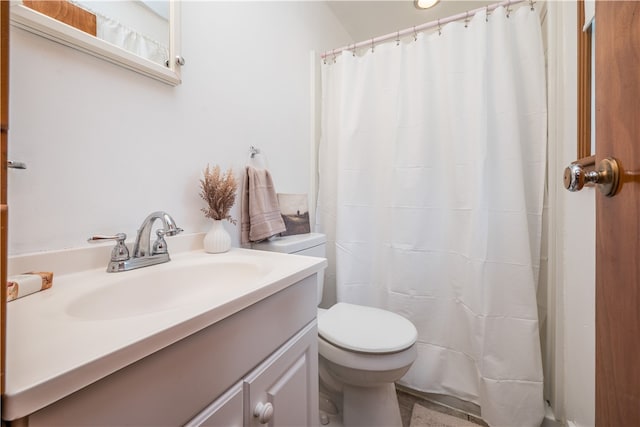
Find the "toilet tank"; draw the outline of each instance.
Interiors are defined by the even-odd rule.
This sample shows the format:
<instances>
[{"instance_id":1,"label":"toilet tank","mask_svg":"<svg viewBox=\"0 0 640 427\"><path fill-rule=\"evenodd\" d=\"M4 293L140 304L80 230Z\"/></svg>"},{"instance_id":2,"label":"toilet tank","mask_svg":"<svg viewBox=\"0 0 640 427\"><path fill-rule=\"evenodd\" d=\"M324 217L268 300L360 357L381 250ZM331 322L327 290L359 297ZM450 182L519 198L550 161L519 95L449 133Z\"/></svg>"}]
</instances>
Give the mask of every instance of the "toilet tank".
<instances>
[{"instance_id":1,"label":"toilet tank","mask_svg":"<svg viewBox=\"0 0 640 427\"><path fill-rule=\"evenodd\" d=\"M252 249L276 252L302 255L326 258L326 235L319 233L309 233L305 234L293 235L283 237L275 236L265 241L250 244ZM318 271L318 294L317 299L318 305L322 299L324 280L324 270Z\"/></svg>"}]
</instances>

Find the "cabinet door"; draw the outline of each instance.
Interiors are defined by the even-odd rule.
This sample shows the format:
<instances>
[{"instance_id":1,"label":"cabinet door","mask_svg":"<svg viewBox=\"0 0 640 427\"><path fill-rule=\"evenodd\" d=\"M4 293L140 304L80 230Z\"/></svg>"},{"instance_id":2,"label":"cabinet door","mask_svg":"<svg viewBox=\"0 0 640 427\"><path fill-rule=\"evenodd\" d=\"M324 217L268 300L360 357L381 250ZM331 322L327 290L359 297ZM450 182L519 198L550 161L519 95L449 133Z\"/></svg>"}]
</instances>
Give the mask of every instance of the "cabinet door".
<instances>
[{"instance_id":1,"label":"cabinet door","mask_svg":"<svg viewBox=\"0 0 640 427\"><path fill-rule=\"evenodd\" d=\"M318 425L318 379L317 356L317 330L315 320L302 330L286 344L277 351L245 378L244 390L246 426L253 426L267 425L276 427L287 426L313 426Z\"/></svg>"},{"instance_id":2,"label":"cabinet door","mask_svg":"<svg viewBox=\"0 0 640 427\"><path fill-rule=\"evenodd\" d=\"M231 427L243 427L243 383L239 382L217 399L204 410L185 425L185 427L214 427L218 426Z\"/></svg>"}]
</instances>

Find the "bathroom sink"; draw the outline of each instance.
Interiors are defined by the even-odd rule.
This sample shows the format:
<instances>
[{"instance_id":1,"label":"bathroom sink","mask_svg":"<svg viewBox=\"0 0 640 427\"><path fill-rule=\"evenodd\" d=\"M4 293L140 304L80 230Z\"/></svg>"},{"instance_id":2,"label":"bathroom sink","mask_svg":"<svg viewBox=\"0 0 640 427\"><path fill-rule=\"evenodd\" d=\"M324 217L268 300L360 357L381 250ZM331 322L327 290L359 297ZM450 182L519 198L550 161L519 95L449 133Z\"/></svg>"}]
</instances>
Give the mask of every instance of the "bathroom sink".
<instances>
[{"instance_id":1,"label":"bathroom sink","mask_svg":"<svg viewBox=\"0 0 640 427\"><path fill-rule=\"evenodd\" d=\"M289 310L289 304L300 300L302 291L308 300L312 296L308 291L317 287L316 274L326 266L326 259L237 248L222 254L207 254L202 249L202 232L173 237L174 251L170 262L124 272L108 273L105 268L111 251L110 245L25 255L10 259L8 268L11 273L41 269L55 272L54 286L7 304L6 363L5 392L1 403L3 416L13 420L32 414L151 355L236 315L265 301L281 301L272 307L284 307L283 314L302 315L302 308L307 304L313 315L315 302L310 300ZM255 314L262 319L266 313L258 309ZM244 338L237 342L245 346Z\"/></svg>"},{"instance_id":2,"label":"bathroom sink","mask_svg":"<svg viewBox=\"0 0 640 427\"><path fill-rule=\"evenodd\" d=\"M106 273L98 286L93 285L91 290L70 301L66 308L67 314L73 317L89 320L98 320L113 319L147 315L174 309L206 299L222 298L225 294L236 291L244 285L258 281L272 269L268 265L244 260L217 259L212 257L205 257L196 260L174 261L164 264L124 273Z\"/></svg>"}]
</instances>

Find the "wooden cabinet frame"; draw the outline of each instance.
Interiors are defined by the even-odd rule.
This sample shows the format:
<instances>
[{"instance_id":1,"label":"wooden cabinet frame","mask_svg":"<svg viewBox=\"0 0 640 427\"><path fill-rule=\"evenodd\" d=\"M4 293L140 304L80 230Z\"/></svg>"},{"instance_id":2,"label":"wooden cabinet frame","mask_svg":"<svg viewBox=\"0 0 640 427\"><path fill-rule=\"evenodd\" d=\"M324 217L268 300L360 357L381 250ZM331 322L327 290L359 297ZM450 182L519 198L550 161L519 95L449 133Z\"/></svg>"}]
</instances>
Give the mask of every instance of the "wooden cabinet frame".
<instances>
[{"instance_id":1,"label":"wooden cabinet frame","mask_svg":"<svg viewBox=\"0 0 640 427\"><path fill-rule=\"evenodd\" d=\"M591 140L591 105L592 101L591 92L591 86L592 72L591 68L592 58L592 30L583 31L583 26L585 15L584 0L577 0L577 6L578 10L577 25L578 55L578 71L577 88L578 98L577 121L578 125L577 132L577 156L578 162L585 166L595 165L595 157L592 153Z\"/></svg>"}]
</instances>

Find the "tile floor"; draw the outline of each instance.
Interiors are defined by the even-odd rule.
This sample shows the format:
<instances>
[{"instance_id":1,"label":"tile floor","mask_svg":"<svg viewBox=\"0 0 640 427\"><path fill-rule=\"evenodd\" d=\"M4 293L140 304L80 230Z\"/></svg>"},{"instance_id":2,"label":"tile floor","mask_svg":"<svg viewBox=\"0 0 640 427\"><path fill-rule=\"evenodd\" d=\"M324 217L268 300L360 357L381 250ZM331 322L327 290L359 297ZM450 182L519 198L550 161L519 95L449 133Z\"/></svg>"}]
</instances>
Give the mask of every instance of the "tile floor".
<instances>
[{"instance_id":1,"label":"tile floor","mask_svg":"<svg viewBox=\"0 0 640 427\"><path fill-rule=\"evenodd\" d=\"M488 425L480 418L433 402L420 397L413 393L409 393L401 388L397 388L397 392L403 427L409 427L410 425L414 403L417 403L426 408L430 409L450 415L466 420L484 427L488 427Z\"/></svg>"}]
</instances>

